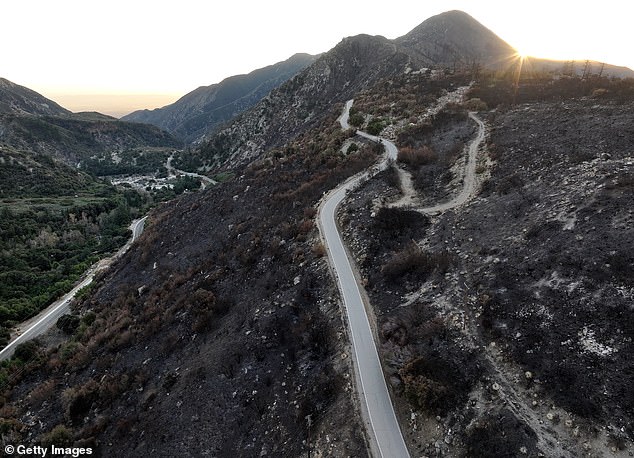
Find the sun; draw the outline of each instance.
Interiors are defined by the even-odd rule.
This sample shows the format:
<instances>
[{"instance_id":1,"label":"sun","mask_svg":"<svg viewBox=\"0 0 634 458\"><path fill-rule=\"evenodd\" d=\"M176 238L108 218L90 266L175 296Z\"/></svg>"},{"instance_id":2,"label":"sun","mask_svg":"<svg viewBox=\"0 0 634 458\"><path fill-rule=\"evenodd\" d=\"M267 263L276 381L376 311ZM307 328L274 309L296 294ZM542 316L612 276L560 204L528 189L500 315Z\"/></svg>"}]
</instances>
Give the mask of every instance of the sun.
<instances>
[{"instance_id":1,"label":"sun","mask_svg":"<svg viewBox=\"0 0 634 458\"><path fill-rule=\"evenodd\" d=\"M522 61L523 61L529 57L529 55L527 52L518 49L517 51L516 49L516 58L521 60Z\"/></svg>"}]
</instances>

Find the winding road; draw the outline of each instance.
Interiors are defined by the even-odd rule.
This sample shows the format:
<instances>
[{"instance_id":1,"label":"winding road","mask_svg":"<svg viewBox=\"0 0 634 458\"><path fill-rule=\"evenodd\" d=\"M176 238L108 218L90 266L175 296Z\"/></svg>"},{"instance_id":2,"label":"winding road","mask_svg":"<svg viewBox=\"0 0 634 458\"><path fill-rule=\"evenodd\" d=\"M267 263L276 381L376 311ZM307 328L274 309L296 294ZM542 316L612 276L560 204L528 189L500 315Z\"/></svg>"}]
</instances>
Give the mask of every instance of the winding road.
<instances>
[{"instance_id":1,"label":"winding road","mask_svg":"<svg viewBox=\"0 0 634 458\"><path fill-rule=\"evenodd\" d=\"M397 157L398 149L391 141L357 130L356 134L372 141L380 143L384 146L386 153L383 159L369 171L354 176L327 194L320 205L318 215L318 226L327 251L330 264L343 300L351 339L357 389L361 402L362 417L370 440L370 448L373 455L384 458L410 457L396 416L385 379L367 311L366 295L356 276L352 261L346 250L336 222L336 214L338 207L349 191L355 188L378 172L387 168ZM461 192L453 199L448 202L418 210L430 214L437 214L463 204L473 195L476 187L475 171L479 146L484 139L485 131L483 122L473 113L468 114L479 126L478 136L469 144L469 153ZM349 129L349 112L354 100L348 100L338 121L343 129Z\"/></svg>"},{"instance_id":2,"label":"winding road","mask_svg":"<svg viewBox=\"0 0 634 458\"><path fill-rule=\"evenodd\" d=\"M188 172L178 169L174 168L171 163L173 159L174 153L167 159L165 166L169 174L174 176L183 175L191 177L198 178L201 180L201 189L206 189L207 185L217 185L218 183L214 180L204 175L192 172Z\"/></svg>"},{"instance_id":3,"label":"winding road","mask_svg":"<svg viewBox=\"0 0 634 458\"><path fill-rule=\"evenodd\" d=\"M370 172L365 172L350 179L329 193L323 200L318 212L318 224L343 301L346 312L351 339L358 393L361 399L362 415L370 441L370 445L373 455L384 458L398 458L410 456L404 441L385 380L360 287L344 245L336 223L336 210L349 191L372 176ZM386 157L375 168L375 172L386 168L390 160L396 158L397 150L393 143L357 130L357 134L374 141L383 143L387 152ZM343 115L339 119L342 128L348 128L348 114L353 101L347 102Z\"/></svg>"},{"instance_id":4,"label":"winding road","mask_svg":"<svg viewBox=\"0 0 634 458\"><path fill-rule=\"evenodd\" d=\"M69 304L79 290L88 285L92 282L96 273L109 265L124 254L141 234L143 230L146 218L144 217L131 222L130 229L132 232L132 236L128 242L112 256L98 262L87 271L83 280L61 298L34 317L25 322L21 323L17 328L22 330L21 334L15 336L4 349L0 350L0 361L6 360L12 356L17 346L42 334L52 327L61 316L69 312Z\"/></svg>"}]
</instances>

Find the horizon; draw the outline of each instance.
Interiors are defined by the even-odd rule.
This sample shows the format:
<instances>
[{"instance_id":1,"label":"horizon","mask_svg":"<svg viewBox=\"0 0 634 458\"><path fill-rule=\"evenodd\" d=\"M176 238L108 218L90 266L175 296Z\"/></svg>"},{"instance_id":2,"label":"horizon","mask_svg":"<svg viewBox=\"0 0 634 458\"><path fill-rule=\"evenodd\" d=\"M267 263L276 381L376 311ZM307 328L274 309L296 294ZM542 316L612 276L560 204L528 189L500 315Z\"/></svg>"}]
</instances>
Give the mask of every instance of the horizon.
<instances>
[{"instance_id":1,"label":"horizon","mask_svg":"<svg viewBox=\"0 0 634 458\"><path fill-rule=\"evenodd\" d=\"M389 8L376 15L376 9L366 3L357 8L354 1L341 5L331 0L301 8L285 0L272 1L265 5L247 0L213 8L187 0L175 7L167 2L136 2L132 5L116 0L100 10L79 0L70 0L61 7L41 0L9 0L5 6L10 16L18 18L0 30L0 40L15 43L15 36L22 37L3 56L4 72L0 76L38 92L72 111L96 111L118 117L139 109L154 109L170 104L198 87L217 83L230 76L242 74L285 60L295 53L319 54L330 50L345 37L365 33L393 39L405 34L430 17L451 10L463 10L524 55L553 60L591 60L634 69L634 57L628 47L627 24L629 8L618 2L606 0L600 11L591 3L565 1L556 3L540 0L511 11L500 1L470 2L463 0L437 2L433 5L411 5L403 0L395 0ZM37 31L24 39L22 17L32 10L42 11L37 18L29 17L29 25ZM60 49L67 49L69 41L73 43L72 50L60 53ZM78 41L76 36L89 35L89 40ZM163 33L171 28L173 33Z\"/></svg>"}]
</instances>

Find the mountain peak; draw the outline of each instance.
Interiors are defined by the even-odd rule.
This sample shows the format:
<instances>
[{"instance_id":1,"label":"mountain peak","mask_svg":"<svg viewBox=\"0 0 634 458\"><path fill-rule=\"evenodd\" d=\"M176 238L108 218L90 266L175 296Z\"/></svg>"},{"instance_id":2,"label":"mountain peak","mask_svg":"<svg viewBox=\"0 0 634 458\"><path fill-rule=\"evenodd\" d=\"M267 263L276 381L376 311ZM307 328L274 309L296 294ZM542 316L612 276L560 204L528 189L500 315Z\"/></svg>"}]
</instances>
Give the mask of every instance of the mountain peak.
<instances>
[{"instance_id":1,"label":"mountain peak","mask_svg":"<svg viewBox=\"0 0 634 458\"><path fill-rule=\"evenodd\" d=\"M467 13L459 10L452 10L430 17L407 34L394 41L400 45L410 49L432 64L466 63L475 61L488 65L508 59L516 54L516 50L487 28Z\"/></svg>"}]
</instances>

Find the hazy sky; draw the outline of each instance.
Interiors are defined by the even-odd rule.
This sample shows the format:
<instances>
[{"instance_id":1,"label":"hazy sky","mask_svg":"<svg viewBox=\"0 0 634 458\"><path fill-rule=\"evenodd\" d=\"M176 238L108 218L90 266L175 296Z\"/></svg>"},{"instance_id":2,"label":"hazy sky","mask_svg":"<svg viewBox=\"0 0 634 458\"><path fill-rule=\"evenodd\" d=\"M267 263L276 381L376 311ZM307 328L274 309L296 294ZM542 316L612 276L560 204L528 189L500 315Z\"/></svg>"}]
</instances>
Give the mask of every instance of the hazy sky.
<instances>
[{"instance_id":1,"label":"hazy sky","mask_svg":"<svg viewBox=\"0 0 634 458\"><path fill-rule=\"evenodd\" d=\"M33 89L75 111L90 109L113 112L118 110L107 106L120 106L126 98L80 98L76 95L112 94L127 95L152 94L154 98L142 101L158 107L200 86L215 83L228 76L242 73L286 59L296 52L320 53L331 49L344 37L364 33L394 38L403 35L430 16L453 9L466 11L521 52L541 57L564 59L593 59L634 68L634 54L631 23L634 14L634 4L631 0L573 1L560 0L502 1L447 0L387 1L323 0L312 2L278 0L258 1L243 0L219 1L171 0L0 0L0 76Z\"/></svg>"}]
</instances>

